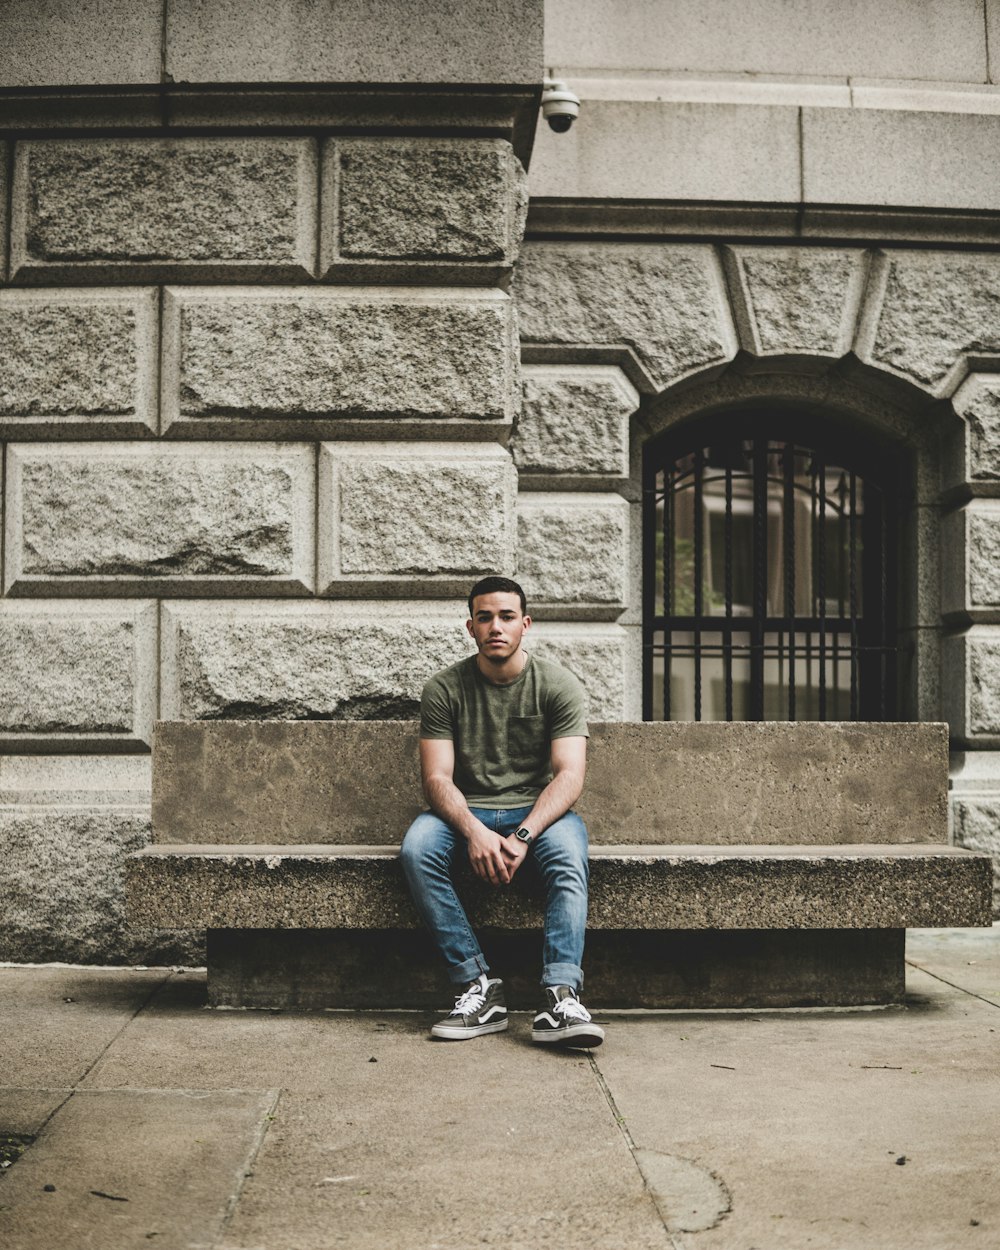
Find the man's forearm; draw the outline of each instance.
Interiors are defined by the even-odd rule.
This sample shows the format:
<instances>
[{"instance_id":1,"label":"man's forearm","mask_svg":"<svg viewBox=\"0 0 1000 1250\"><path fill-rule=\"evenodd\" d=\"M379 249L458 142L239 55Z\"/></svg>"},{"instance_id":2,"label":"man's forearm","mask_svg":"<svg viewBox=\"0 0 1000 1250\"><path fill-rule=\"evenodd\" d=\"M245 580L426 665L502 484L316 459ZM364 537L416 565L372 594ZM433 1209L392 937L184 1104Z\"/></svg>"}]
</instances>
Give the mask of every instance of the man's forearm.
<instances>
[{"instance_id":1,"label":"man's forearm","mask_svg":"<svg viewBox=\"0 0 1000 1250\"><path fill-rule=\"evenodd\" d=\"M584 776L572 769L566 769L557 773L538 797L530 813L522 822L536 837L567 813L582 793Z\"/></svg>"},{"instance_id":2,"label":"man's forearm","mask_svg":"<svg viewBox=\"0 0 1000 1250\"><path fill-rule=\"evenodd\" d=\"M423 787L425 797L432 811L459 833L468 838L474 830L479 828L481 824L470 810L464 795L450 779L438 776L426 780Z\"/></svg>"}]
</instances>

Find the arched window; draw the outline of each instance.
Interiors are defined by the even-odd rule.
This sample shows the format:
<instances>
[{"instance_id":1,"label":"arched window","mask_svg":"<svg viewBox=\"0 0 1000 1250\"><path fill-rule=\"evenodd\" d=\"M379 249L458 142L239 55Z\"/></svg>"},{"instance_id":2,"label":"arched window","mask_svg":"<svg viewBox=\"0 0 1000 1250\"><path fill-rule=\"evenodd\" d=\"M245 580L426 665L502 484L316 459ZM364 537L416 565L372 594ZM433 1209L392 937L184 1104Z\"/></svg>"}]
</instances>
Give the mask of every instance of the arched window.
<instances>
[{"instance_id":1,"label":"arched window","mask_svg":"<svg viewBox=\"0 0 1000 1250\"><path fill-rule=\"evenodd\" d=\"M812 416L741 411L683 425L646 445L644 463L644 713L645 719L700 720L885 720L896 715L895 592L898 465L845 429L835 439L816 437L820 427Z\"/></svg>"}]
</instances>

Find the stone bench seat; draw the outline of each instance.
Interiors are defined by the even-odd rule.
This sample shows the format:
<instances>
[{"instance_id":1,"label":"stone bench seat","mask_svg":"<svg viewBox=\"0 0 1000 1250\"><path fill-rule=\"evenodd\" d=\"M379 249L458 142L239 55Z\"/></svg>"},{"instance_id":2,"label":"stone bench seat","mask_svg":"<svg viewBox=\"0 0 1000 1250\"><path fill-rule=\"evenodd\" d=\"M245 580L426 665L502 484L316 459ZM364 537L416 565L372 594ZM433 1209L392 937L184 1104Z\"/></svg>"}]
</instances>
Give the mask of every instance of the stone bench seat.
<instances>
[{"instance_id":1,"label":"stone bench seat","mask_svg":"<svg viewBox=\"0 0 1000 1250\"><path fill-rule=\"evenodd\" d=\"M602 845L592 846L589 930L883 929L990 925L990 861L987 856L940 844L764 845ZM411 929L421 927L402 876L397 850L383 845L151 845L133 856L127 870L132 923L153 928L260 929ZM525 872L510 889L495 889L468 876L460 888L477 925L508 929L538 929L542 918L540 891Z\"/></svg>"},{"instance_id":2,"label":"stone bench seat","mask_svg":"<svg viewBox=\"0 0 1000 1250\"><path fill-rule=\"evenodd\" d=\"M991 923L990 857L947 845L948 737L944 724L608 723L591 725L586 788L576 808L590 829L591 886L586 959L588 1002L609 1006L845 1005L902 1001L906 928L981 926ZM401 836L421 807L415 722L165 722L157 726L153 751L153 844L129 858L126 873L127 916L134 927L206 930L211 1004L262 1007L441 1006L442 971L405 888L398 853ZM529 861L509 889L494 889L470 875L458 883L494 968L502 969L511 1005L532 1006L538 993L527 973L539 965L542 898Z\"/></svg>"}]
</instances>

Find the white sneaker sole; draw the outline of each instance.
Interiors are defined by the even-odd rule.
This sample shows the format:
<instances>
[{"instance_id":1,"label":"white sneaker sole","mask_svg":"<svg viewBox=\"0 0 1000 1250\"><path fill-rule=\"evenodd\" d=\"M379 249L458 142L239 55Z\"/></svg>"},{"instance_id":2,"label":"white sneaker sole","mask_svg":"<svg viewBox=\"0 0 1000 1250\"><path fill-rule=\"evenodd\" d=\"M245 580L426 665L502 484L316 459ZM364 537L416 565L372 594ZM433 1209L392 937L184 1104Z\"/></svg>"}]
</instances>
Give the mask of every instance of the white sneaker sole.
<instances>
[{"instance_id":1,"label":"white sneaker sole","mask_svg":"<svg viewBox=\"0 0 1000 1250\"><path fill-rule=\"evenodd\" d=\"M504 1031L508 1029L509 1020L505 1019L470 1028L465 1028L457 1026L451 1026L443 1023L435 1024L431 1029L431 1036L445 1040L466 1040L487 1034Z\"/></svg>"},{"instance_id":2,"label":"white sneaker sole","mask_svg":"<svg viewBox=\"0 0 1000 1250\"><path fill-rule=\"evenodd\" d=\"M603 1042L605 1035L601 1028L592 1024L572 1026L567 1029L532 1031L532 1042L540 1044L563 1045L575 1048L595 1048Z\"/></svg>"}]
</instances>

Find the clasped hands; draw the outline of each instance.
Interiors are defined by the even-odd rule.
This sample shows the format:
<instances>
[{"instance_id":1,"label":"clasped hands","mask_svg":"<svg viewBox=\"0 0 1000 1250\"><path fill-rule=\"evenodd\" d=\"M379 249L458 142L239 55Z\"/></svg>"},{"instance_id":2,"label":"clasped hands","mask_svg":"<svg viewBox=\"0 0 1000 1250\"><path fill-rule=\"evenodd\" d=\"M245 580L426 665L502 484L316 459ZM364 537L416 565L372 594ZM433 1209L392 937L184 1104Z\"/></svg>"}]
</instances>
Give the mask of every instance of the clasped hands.
<instances>
[{"instance_id":1,"label":"clasped hands","mask_svg":"<svg viewBox=\"0 0 1000 1250\"><path fill-rule=\"evenodd\" d=\"M495 886L508 885L528 853L528 846L513 836L503 837L481 824L468 838L468 853L471 866L477 876Z\"/></svg>"}]
</instances>

